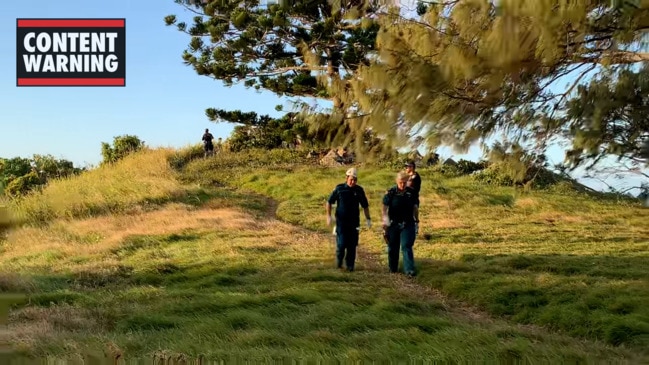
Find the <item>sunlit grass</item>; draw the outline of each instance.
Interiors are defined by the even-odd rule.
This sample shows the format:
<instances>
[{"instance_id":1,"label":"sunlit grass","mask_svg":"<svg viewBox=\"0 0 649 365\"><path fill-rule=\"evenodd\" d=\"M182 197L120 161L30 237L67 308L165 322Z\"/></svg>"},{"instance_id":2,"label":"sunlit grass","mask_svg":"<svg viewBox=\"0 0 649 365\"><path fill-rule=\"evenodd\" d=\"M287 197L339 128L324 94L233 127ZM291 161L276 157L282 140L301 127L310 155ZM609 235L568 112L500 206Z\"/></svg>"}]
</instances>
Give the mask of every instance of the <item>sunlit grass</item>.
<instances>
[{"instance_id":1,"label":"sunlit grass","mask_svg":"<svg viewBox=\"0 0 649 365\"><path fill-rule=\"evenodd\" d=\"M174 151L166 149L147 150L131 155L111 166L103 166L80 175L50 182L43 190L16 201L12 204L17 216L25 222L45 222L57 218L76 218L111 212L116 213L131 209L138 204L168 200L182 195L185 191L174 178L172 170L165 159Z\"/></svg>"},{"instance_id":2,"label":"sunlit grass","mask_svg":"<svg viewBox=\"0 0 649 365\"><path fill-rule=\"evenodd\" d=\"M30 305L18 308L11 313L8 332L0 333L0 341L13 342L21 352L34 355L86 353L99 350L118 353L128 358L147 356L162 350L168 353L183 353L189 356L257 358L267 356L389 359L399 357L406 351L409 357L456 361L473 361L531 358L550 362L597 356L606 359L625 356L625 352L531 329L518 328L501 321L489 321L468 317L400 277L388 275L367 256L358 258L363 270L353 274L337 271L332 264L333 246L328 236L271 219L260 220L237 208L198 207L175 204L155 212L139 213L131 219L101 217L77 220L65 225L52 225L47 234L58 237L58 241L43 242L34 247L24 248L17 232L9 238L2 265L18 274L27 290ZM182 216L172 227L166 217Z\"/></svg>"},{"instance_id":3,"label":"sunlit grass","mask_svg":"<svg viewBox=\"0 0 649 365\"><path fill-rule=\"evenodd\" d=\"M140 153L113 166L101 168L72 179L59 181L14 206L28 222L47 222L43 225L24 225L11 230L0 243L0 293L26 293L27 302L12 307L8 326L0 332L0 342L29 355L74 356L99 353L129 359L158 355L185 354L190 357L256 359L262 357L364 359L421 359L454 362L525 362L564 363L625 360L634 364L647 360L649 301L647 255L649 234L647 209L626 201L600 200L568 190L525 192L476 184L470 177L448 178L423 168L421 228L414 252L420 276L413 280L387 273L385 249L380 233L380 202L385 190L393 184L396 171L359 166L359 181L369 196L375 227L362 230L356 273L345 273L333 268L334 242L324 218L324 202L335 185L344 181L345 168L316 167L297 154L286 151L223 154L211 159L197 158L187 165L179 160L195 152L157 150ZM166 161L185 167L178 181Z\"/></svg>"},{"instance_id":4,"label":"sunlit grass","mask_svg":"<svg viewBox=\"0 0 649 365\"><path fill-rule=\"evenodd\" d=\"M542 191L524 192L512 188L487 186L475 183L470 177L447 178L422 169L423 178L420 235L415 246L415 254L418 268L421 272L418 283L440 289L446 294L476 306L494 315L525 324L535 324L581 337L595 339L617 345L623 344L642 348L649 346L649 307L639 304L649 301L649 266L642 264L649 261L649 210L626 200L596 199L591 196L573 191ZM242 173L232 181L233 185L272 196L280 201L278 214L282 220L325 232L323 203L335 185L344 181L344 169L295 168L289 173L270 168ZM381 198L387 188L393 185L395 172L362 167L359 171L359 183L367 190L374 222L379 222ZM374 231L363 231L361 245L386 260L384 244L377 227Z\"/></svg>"}]
</instances>

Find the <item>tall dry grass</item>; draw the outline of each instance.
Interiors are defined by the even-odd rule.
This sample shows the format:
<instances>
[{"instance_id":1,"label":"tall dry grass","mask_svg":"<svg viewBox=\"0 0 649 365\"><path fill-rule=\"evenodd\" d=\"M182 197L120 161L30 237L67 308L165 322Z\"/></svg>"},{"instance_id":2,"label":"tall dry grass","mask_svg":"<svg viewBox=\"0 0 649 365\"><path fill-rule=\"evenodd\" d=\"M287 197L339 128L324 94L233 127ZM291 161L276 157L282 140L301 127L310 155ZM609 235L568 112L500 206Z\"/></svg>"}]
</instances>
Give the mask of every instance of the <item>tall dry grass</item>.
<instances>
[{"instance_id":1,"label":"tall dry grass","mask_svg":"<svg viewBox=\"0 0 649 365\"><path fill-rule=\"evenodd\" d=\"M12 226L14 222L14 219L8 207L1 201L0 202L0 235L6 230Z\"/></svg>"},{"instance_id":2,"label":"tall dry grass","mask_svg":"<svg viewBox=\"0 0 649 365\"><path fill-rule=\"evenodd\" d=\"M129 156L112 165L102 166L77 176L51 181L44 189L12 202L10 206L20 220L29 223L42 223L58 218L74 218L94 216L98 214L122 212L137 205L155 202L161 202L182 196L185 192L181 185L174 177L174 172L168 164L167 159L174 150L161 148L144 150Z\"/></svg>"}]
</instances>

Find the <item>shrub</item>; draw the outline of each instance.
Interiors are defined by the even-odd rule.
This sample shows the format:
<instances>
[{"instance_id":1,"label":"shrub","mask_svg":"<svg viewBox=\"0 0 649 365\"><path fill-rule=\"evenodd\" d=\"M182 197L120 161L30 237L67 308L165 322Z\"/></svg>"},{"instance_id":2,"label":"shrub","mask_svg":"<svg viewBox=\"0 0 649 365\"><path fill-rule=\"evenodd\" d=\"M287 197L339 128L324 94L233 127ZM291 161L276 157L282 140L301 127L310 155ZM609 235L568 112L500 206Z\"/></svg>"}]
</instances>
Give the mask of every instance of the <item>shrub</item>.
<instances>
[{"instance_id":1,"label":"shrub","mask_svg":"<svg viewBox=\"0 0 649 365\"><path fill-rule=\"evenodd\" d=\"M13 198L17 198L25 195L31 191L38 190L44 183L41 179L36 172L29 172L28 174L18 177L10 181L4 189L4 193L8 196Z\"/></svg>"},{"instance_id":2,"label":"shrub","mask_svg":"<svg viewBox=\"0 0 649 365\"><path fill-rule=\"evenodd\" d=\"M463 175L468 175L474 173L474 172L483 170L488 167L488 161L482 161L476 162L462 159L457 162L456 168L458 172Z\"/></svg>"},{"instance_id":3,"label":"shrub","mask_svg":"<svg viewBox=\"0 0 649 365\"><path fill-rule=\"evenodd\" d=\"M474 176L476 180L487 184L499 186L524 186L541 189L550 187L562 181L566 181L566 179L542 166L529 166L525 167L517 166L513 166L506 162L498 162L491 165Z\"/></svg>"},{"instance_id":4,"label":"shrub","mask_svg":"<svg viewBox=\"0 0 649 365\"><path fill-rule=\"evenodd\" d=\"M130 135L114 136L113 145L103 142L101 144L102 164L114 163L122 159L128 155L139 151L145 148L145 143L136 136Z\"/></svg>"}]
</instances>

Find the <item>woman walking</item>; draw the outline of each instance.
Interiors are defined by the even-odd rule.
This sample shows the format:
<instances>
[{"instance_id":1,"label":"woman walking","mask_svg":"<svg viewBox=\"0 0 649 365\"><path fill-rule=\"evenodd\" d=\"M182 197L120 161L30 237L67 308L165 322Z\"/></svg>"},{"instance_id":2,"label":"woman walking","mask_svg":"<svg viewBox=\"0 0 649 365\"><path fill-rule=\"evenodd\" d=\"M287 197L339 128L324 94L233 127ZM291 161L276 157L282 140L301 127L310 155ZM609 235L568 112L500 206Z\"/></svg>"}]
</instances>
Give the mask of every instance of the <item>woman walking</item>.
<instances>
[{"instance_id":1,"label":"woman walking","mask_svg":"<svg viewBox=\"0 0 649 365\"><path fill-rule=\"evenodd\" d=\"M388 263L390 272L395 273L398 271L399 258L399 250L403 251L403 269L405 274L410 277L416 276L415 270L413 249L414 243L418 229L419 217L418 207L419 205L419 197L415 190L407 185L410 176L404 172L399 172L396 179L396 186L394 186L387 191L383 198L382 217L383 215L383 226L386 236L388 256Z\"/></svg>"}]
</instances>

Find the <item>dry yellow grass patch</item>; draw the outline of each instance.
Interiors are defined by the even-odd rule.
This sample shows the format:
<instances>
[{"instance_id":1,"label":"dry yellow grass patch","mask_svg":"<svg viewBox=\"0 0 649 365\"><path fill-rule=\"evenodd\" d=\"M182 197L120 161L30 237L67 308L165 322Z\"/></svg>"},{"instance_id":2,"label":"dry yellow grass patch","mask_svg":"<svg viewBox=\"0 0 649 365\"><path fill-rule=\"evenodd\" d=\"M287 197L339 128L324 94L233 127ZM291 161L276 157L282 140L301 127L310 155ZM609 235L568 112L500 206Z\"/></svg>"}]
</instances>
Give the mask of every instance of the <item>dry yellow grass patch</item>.
<instances>
[{"instance_id":1,"label":"dry yellow grass patch","mask_svg":"<svg viewBox=\"0 0 649 365\"><path fill-rule=\"evenodd\" d=\"M564 214L560 212L541 212L536 216L536 220L543 222L552 223L583 223L591 221L586 217L574 215L570 215Z\"/></svg>"},{"instance_id":2,"label":"dry yellow grass patch","mask_svg":"<svg viewBox=\"0 0 649 365\"><path fill-rule=\"evenodd\" d=\"M421 222L422 227L430 227L434 229L447 229L464 228L469 227L463 223L459 220L454 218L438 218L432 219L428 218L426 219L422 219Z\"/></svg>"},{"instance_id":3,"label":"dry yellow grass patch","mask_svg":"<svg viewBox=\"0 0 649 365\"><path fill-rule=\"evenodd\" d=\"M528 197L524 198L516 199L515 204L516 207L525 208L534 208L539 206L539 202L535 199L533 198Z\"/></svg>"},{"instance_id":4,"label":"dry yellow grass patch","mask_svg":"<svg viewBox=\"0 0 649 365\"><path fill-rule=\"evenodd\" d=\"M0 201L0 232L1 234L3 230L12 226L14 219L11 213L7 207L7 206L2 203L2 201Z\"/></svg>"},{"instance_id":5,"label":"dry yellow grass patch","mask_svg":"<svg viewBox=\"0 0 649 365\"><path fill-rule=\"evenodd\" d=\"M185 191L180 183L174 177L174 172L168 164L166 159L173 150L167 149L157 149L153 150L144 150L126 157L113 165L105 165L73 177L51 180L43 190L12 203L12 208L19 218L28 221L49 221L59 218L71 218L86 217L92 215L97 211L122 211L148 199L169 199L185 195Z\"/></svg>"},{"instance_id":6,"label":"dry yellow grass patch","mask_svg":"<svg viewBox=\"0 0 649 365\"><path fill-rule=\"evenodd\" d=\"M160 210L129 215L111 215L72 221L60 220L54 222L46 229L32 228L21 228L10 233L5 244L5 250L1 257L5 260L17 257L41 253L45 251L56 251L68 256L92 255L105 252L118 246L127 237L131 235L157 235L177 233L186 230L202 231L217 230L238 230L256 228L256 223L253 218L234 208L209 209L196 209L188 205L180 204L170 204Z\"/></svg>"},{"instance_id":7,"label":"dry yellow grass patch","mask_svg":"<svg viewBox=\"0 0 649 365\"><path fill-rule=\"evenodd\" d=\"M0 293L12 293L30 291L34 288L34 284L32 280L24 276L15 273L5 272L0 272Z\"/></svg>"},{"instance_id":8,"label":"dry yellow grass patch","mask_svg":"<svg viewBox=\"0 0 649 365\"><path fill-rule=\"evenodd\" d=\"M29 351L39 344L51 342L62 336L60 333L82 331L98 332L106 328L108 322L89 309L81 308L64 304L45 308L41 307L26 307L10 313L9 324L4 328L0 328L0 348L9 344L14 349Z\"/></svg>"},{"instance_id":9,"label":"dry yellow grass patch","mask_svg":"<svg viewBox=\"0 0 649 365\"><path fill-rule=\"evenodd\" d=\"M445 209L450 211L456 208L456 204L451 201L441 197L440 195L435 194L428 198L421 198L420 204L423 206Z\"/></svg>"},{"instance_id":10,"label":"dry yellow grass patch","mask_svg":"<svg viewBox=\"0 0 649 365\"><path fill-rule=\"evenodd\" d=\"M445 229L466 228L467 226L458 216L454 209L455 205L450 201L440 197L441 196L436 196L432 199L421 200L421 205L420 214L421 228Z\"/></svg>"}]
</instances>

